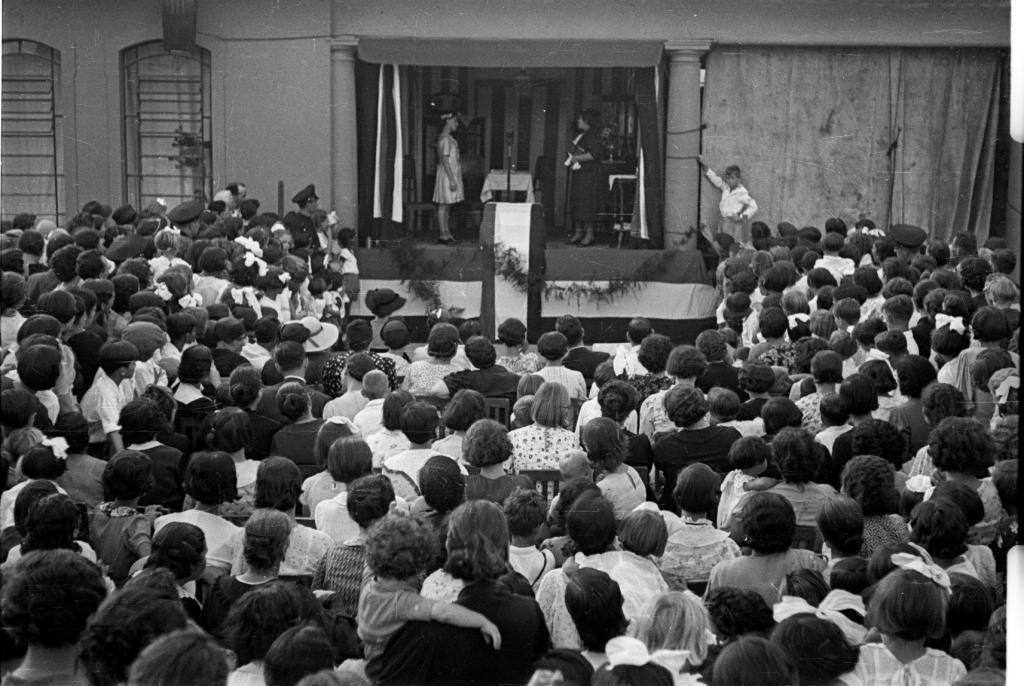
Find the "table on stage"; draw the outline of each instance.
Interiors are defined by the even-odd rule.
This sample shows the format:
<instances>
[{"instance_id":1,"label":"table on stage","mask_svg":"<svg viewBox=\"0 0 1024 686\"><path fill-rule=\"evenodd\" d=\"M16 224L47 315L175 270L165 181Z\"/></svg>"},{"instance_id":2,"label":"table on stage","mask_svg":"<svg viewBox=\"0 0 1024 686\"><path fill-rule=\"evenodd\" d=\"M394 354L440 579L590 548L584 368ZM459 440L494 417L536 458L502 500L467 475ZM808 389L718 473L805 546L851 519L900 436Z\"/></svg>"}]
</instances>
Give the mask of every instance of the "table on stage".
<instances>
[{"instance_id":1,"label":"table on stage","mask_svg":"<svg viewBox=\"0 0 1024 686\"><path fill-rule=\"evenodd\" d=\"M517 171L512 171L510 189L508 172L501 169L491 169L487 175L484 181L480 197L481 201L485 203L492 201L494 192L507 190L525 192L526 196L525 202L529 204L535 202L533 186L533 178L531 172Z\"/></svg>"}]
</instances>

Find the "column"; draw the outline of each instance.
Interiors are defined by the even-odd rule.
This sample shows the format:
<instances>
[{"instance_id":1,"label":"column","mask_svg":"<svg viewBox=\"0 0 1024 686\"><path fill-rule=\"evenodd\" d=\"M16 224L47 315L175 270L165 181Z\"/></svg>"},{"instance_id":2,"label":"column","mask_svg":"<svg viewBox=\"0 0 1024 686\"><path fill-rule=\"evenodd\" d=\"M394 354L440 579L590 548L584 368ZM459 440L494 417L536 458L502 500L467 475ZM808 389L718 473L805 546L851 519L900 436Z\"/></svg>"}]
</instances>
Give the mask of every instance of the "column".
<instances>
[{"instance_id":1,"label":"column","mask_svg":"<svg viewBox=\"0 0 1024 686\"><path fill-rule=\"evenodd\" d=\"M352 36L343 36L330 39L331 57L331 201L337 213L341 226L358 227L358 174L356 82L355 62L358 40Z\"/></svg>"},{"instance_id":2,"label":"column","mask_svg":"<svg viewBox=\"0 0 1024 686\"><path fill-rule=\"evenodd\" d=\"M701 119L700 94L700 59L710 47L710 41L704 40L666 41L665 50L669 58L669 71L667 121L665 141L665 248L696 248L696 231L699 225L700 168L695 158L700 153Z\"/></svg>"}]
</instances>

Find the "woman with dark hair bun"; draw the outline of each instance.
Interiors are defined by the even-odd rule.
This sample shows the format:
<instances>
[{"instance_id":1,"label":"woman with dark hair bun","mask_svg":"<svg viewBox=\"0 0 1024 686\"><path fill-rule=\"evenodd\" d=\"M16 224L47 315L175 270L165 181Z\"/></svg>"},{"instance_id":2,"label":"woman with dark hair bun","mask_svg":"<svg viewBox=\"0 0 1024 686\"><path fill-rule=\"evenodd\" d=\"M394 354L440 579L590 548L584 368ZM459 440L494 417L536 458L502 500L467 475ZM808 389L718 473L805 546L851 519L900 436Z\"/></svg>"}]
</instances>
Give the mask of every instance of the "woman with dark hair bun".
<instances>
[{"instance_id":1,"label":"woman with dark hair bun","mask_svg":"<svg viewBox=\"0 0 1024 686\"><path fill-rule=\"evenodd\" d=\"M282 384L277 393L277 405L280 412L290 423L281 428L274 436L271 443L271 454L290 458L302 471L303 478L309 477L321 470L315 459L314 445L317 433L327 420L313 417L309 392L304 384L297 382L287 382Z\"/></svg>"},{"instance_id":2,"label":"woman with dark hair bun","mask_svg":"<svg viewBox=\"0 0 1024 686\"><path fill-rule=\"evenodd\" d=\"M151 553L143 565L145 569L166 568L173 574L183 608L192 620L199 622L201 615L201 606L197 598L188 588L189 582L195 582L202 576L206 566L205 557L207 549L205 535L199 527L186 523L172 522L163 527L153 538Z\"/></svg>"},{"instance_id":3,"label":"woman with dark hair bun","mask_svg":"<svg viewBox=\"0 0 1024 686\"><path fill-rule=\"evenodd\" d=\"M707 590L730 586L757 591L770 606L779 600L786 575L798 569L806 568L821 571L826 567L823 557L811 551L791 548L796 530L796 516L792 505L783 496L769 492L758 492L751 496L745 504L741 529L733 532L734 537L739 535L744 546L752 549L752 555L720 562L712 569Z\"/></svg>"}]
</instances>

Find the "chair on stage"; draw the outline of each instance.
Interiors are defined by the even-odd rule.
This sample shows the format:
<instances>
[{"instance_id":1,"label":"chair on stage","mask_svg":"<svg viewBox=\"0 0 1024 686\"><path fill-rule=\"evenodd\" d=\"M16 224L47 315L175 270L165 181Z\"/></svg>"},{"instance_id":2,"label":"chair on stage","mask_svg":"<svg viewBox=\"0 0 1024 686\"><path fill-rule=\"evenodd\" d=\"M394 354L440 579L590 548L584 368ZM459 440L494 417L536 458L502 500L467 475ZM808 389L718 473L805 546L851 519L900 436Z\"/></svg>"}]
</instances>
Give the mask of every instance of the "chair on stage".
<instances>
[{"instance_id":1,"label":"chair on stage","mask_svg":"<svg viewBox=\"0 0 1024 686\"><path fill-rule=\"evenodd\" d=\"M419 195L414 161L411 156L405 155L403 165L403 180L402 184L403 202L403 215L405 224L411 233L420 233L422 220L427 220L427 231L432 231L436 223L437 211L436 205L432 202L424 202Z\"/></svg>"}]
</instances>

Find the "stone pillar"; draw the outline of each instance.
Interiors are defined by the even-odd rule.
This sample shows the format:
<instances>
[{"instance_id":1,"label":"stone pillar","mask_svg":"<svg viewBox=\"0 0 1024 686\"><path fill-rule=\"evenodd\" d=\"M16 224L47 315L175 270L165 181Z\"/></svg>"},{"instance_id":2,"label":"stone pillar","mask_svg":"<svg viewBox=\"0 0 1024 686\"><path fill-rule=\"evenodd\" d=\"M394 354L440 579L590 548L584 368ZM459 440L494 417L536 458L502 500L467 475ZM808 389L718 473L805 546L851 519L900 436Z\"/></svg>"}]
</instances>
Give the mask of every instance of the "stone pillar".
<instances>
[{"instance_id":1,"label":"stone pillar","mask_svg":"<svg viewBox=\"0 0 1024 686\"><path fill-rule=\"evenodd\" d=\"M667 120L665 140L665 207L664 248L696 248L696 230L699 225L698 204L700 192L700 169L695 157L700 153L701 130L700 81L701 56L710 48L710 41L704 40L666 41L665 50L669 58L669 70Z\"/></svg>"},{"instance_id":2,"label":"stone pillar","mask_svg":"<svg viewBox=\"0 0 1024 686\"><path fill-rule=\"evenodd\" d=\"M358 153L355 57L358 40L352 36L341 36L330 39L331 61L331 202L337 213L341 225L356 228L358 224Z\"/></svg>"}]
</instances>

